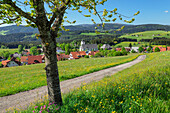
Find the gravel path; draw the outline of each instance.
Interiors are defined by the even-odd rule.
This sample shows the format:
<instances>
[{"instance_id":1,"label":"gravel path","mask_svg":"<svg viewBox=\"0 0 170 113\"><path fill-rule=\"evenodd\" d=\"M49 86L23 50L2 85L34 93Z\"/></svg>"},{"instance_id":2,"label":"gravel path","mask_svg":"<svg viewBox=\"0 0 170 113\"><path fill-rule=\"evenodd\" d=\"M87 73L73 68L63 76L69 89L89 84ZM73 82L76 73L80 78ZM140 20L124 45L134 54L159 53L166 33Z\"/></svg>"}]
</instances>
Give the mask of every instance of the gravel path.
<instances>
[{"instance_id":1,"label":"gravel path","mask_svg":"<svg viewBox=\"0 0 170 113\"><path fill-rule=\"evenodd\" d=\"M135 60L128 63L123 64L113 67L106 69L91 73L86 75L71 79L60 82L61 89L62 93L66 93L70 91L75 88L80 87L82 83L89 83L93 81L97 81L100 80L106 76L110 76L117 72L130 67L138 63L146 58L146 55L142 55L135 59ZM47 94L47 87L45 86L42 87L38 88L28 91L23 92L8 96L0 97L0 112L4 112L11 107L16 108L23 108L23 109L30 105L30 103L36 102L35 101L43 98L45 94L46 96Z\"/></svg>"}]
</instances>

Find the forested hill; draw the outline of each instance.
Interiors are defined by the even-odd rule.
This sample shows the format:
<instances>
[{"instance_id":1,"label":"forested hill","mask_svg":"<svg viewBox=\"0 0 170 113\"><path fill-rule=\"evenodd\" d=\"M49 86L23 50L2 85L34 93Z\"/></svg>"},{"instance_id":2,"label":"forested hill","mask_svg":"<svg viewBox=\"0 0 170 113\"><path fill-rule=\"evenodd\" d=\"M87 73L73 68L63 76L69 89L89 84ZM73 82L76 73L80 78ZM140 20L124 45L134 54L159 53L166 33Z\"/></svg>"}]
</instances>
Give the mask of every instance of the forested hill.
<instances>
[{"instance_id":1,"label":"forested hill","mask_svg":"<svg viewBox=\"0 0 170 113\"><path fill-rule=\"evenodd\" d=\"M36 28L22 26L12 25L13 26L0 27L0 35L3 35L1 33L5 32L4 33L4 35L7 34L22 33L38 33L38 29L34 29Z\"/></svg>"},{"instance_id":2,"label":"forested hill","mask_svg":"<svg viewBox=\"0 0 170 113\"><path fill-rule=\"evenodd\" d=\"M112 32L117 29L123 26L125 26L124 31L123 29L121 33L128 32L139 32L151 30L164 29L162 30L170 31L170 25L166 25L152 24L137 25L123 24L112 24L107 23L105 26L104 30L109 30L109 32ZM0 34L1 36L4 31L4 34L23 33L38 33L38 30L34 28L30 27L21 26L11 25L13 26L0 27ZM66 29L70 29L70 31L94 31L96 26L98 25L90 24L82 24L80 25L73 25L65 26ZM99 27L99 29L102 29L102 27Z\"/></svg>"},{"instance_id":3,"label":"forested hill","mask_svg":"<svg viewBox=\"0 0 170 113\"><path fill-rule=\"evenodd\" d=\"M38 30L34 28L30 27L21 26L11 25L13 26L0 27L0 42L7 43L15 42L20 41L18 42L31 41L39 41L41 40L37 40L34 35L36 33L38 33ZM107 23L104 28L104 30L103 31L102 27L97 28L99 29L101 33L106 31L107 30L109 31L109 35L116 38L118 34L119 35L123 35L121 34L140 32L146 31L159 30L170 31L170 25L149 24L144 25L140 25L122 24L115 24ZM83 33L93 33L95 32L95 29L96 25L92 24L82 24L80 25L73 25L65 26L66 29L70 29L71 30L67 32L63 31L62 33L62 37L61 35L60 40L62 42L66 41L79 40L86 38L93 37L92 36L83 35ZM126 26L125 27L122 31L114 33L115 30L121 28L122 26ZM106 34L102 34L102 39L103 38L107 37ZM93 36L95 39L96 37L96 36L94 37L94 33Z\"/></svg>"}]
</instances>

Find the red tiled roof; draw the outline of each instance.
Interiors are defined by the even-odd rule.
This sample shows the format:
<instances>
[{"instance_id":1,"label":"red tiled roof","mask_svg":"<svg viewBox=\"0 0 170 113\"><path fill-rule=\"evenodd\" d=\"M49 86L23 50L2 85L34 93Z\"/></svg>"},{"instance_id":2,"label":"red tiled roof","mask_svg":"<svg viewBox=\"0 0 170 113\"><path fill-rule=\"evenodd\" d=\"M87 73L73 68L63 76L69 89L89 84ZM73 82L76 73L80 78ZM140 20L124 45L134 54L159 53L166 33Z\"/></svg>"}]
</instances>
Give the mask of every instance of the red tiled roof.
<instances>
[{"instance_id":1,"label":"red tiled roof","mask_svg":"<svg viewBox=\"0 0 170 113\"><path fill-rule=\"evenodd\" d=\"M42 56L40 55L36 56L28 56L28 64L31 64L42 63Z\"/></svg>"},{"instance_id":2,"label":"red tiled roof","mask_svg":"<svg viewBox=\"0 0 170 113\"><path fill-rule=\"evenodd\" d=\"M13 61L19 65L22 63L15 58L13 57L12 56L11 60L8 60L2 61L2 65L5 67L7 67L7 64L11 61Z\"/></svg>"},{"instance_id":3,"label":"red tiled roof","mask_svg":"<svg viewBox=\"0 0 170 113\"><path fill-rule=\"evenodd\" d=\"M5 68L7 65L11 60L4 60L3 62L2 60L2 64Z\"/></svg>"},{"instance_id":4,"label":"red tiled roof","mask_svg":"<svg viewBox=\"0 0 170 113\"><path fill-rule=\"evenodd\" d=\"M156 47L158 47L160 50L160 52L167 51L168 51L168 48L170 51L170 47L167 47L167 50L166 47L155 46L154 48L153 46L153 50L154 52Z\"/></svg>"},{"instance_id":5,"label":"red tiled roof","mask_svg":"<svg viewBox=\"0 0 170 113\"><path fill-rule=\"evenodd\" d=\"M61 54L57 54L57 60L60 61L64 59L68 59L69 57L69 55L65 55L65 53Z\"/></svg>"},{"instance_id":6,"label":"red tiled roof","mask_svg":"<svg viewBox=\"0 0 170 113\"><path fill-rule=\"evenodd\" d=\"M121 51L121 48L116 48L116 51Z\"/></svg>"},{"instance_id":7,"label":"red tiled roof","mask_svg":"<svg viewBox=\"0 0 170 113\"><path fill-rule=\"evenodd\" d=\"M84 51L78 51L79 55L81 56L85 56L86 54L86 52Z\"/></svg>"},{"instance_id":8,"label":"red tiled roof","mask_svg":"<svg viewBox=\"0 0 170 113\"><path fill-rule=\"evenodd\" d=\"M159 52L166 51L166 48L163 48L159 50L161 51Z\"/></svg>"},{"instance_id":9,"label":"red tiled roof","mask_svg":"<svg viewBox=\"0 0 170 113\"><path fill-rule=\"evenodd\" d=\"M99 52L100 51L94 51L94 55Z\"/></svg>"},{"instance_id":10,"label":"red tiled roof","mask_svg":"<svg viewBox=\"0 0 170 113\"><path fill-rule=\"evenodd\" d=\"M94 51L90 51L88 55L90 56L93 55L94 57L94 54L95 56Z\"/></svg>"},{"instance_id":11,"label":"red tiled roof","mask_svg":"<svg viewBox=\"0 0 170 113\"><path fill-rule=\"evenodd\" d=\"M72 54L73 59L79 59L78 55L80 54L77 52L72 52L69 54Z\"/></svg>"},{"instance_id":12,"label":"red tiled roof","mask_svg":"<svg viewBox=\"0 0 170 113\"><path fill-rule=\"evenodd\" d=\"M21 62L28 62L28 56L21 56Z\"/></svg>"},{"instance_id":13,"label":"red tiled roof","mask_svg":"<svg viewBox=\"0 0 170 113\"><path fill-rule=\"evenodd\" d=\"M93 56L100 51L90 51L88 55L90 56L93 55Z\"/></svg>"},{"instance_id":14,"label":"red tiled roof","mask_svg":"<svg viewBox=\"0 0 170 113\"><path fill-rule=\"evenodd\" d=\"M31 53L29 52L25 53L28 55Z\"/></svg>"}]
</instances>

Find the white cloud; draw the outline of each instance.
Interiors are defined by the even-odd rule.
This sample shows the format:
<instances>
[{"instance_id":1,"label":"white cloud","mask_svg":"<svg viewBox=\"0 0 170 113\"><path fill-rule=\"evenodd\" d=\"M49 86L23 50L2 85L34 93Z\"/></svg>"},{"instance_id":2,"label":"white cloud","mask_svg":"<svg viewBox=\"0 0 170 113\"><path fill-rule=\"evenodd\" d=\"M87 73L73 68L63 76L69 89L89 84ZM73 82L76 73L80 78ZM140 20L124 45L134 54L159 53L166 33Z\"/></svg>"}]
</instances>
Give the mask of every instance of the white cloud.
<instances>
[{"instance_id":1,"label":"white cloud","mask_svg":"<svg viewBox=\"0 0 170 113\"><path fill-rule=\"evenodd\" d=\"M168 13L168 11L163 11L166 13Z\"/></svg>"}]
</instances>

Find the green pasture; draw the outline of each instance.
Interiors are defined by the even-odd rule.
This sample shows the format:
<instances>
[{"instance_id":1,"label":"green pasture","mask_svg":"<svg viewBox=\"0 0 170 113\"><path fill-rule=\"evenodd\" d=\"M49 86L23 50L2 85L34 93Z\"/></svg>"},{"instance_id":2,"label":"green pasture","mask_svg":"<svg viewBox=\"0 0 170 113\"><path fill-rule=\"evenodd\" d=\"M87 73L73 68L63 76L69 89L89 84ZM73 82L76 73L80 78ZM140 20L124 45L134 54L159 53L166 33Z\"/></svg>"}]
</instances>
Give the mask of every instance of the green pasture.
<instances>
[{"instance_id":1,"label":"green pasture","mask_svg":"<svg viewBox=\"0 0 170 113\"><path fill-rule=\"evenodd\" d=\"M110 33L98 33L100 34L92 33L81 33L81 35L113 35Z\"/></svg>"},{"instance_id":2,"label":"green pasture","mask_svg":"<svg viewBox=\"0 0 170 113\"><path fill-rule=\"evenodd\" d=\"M121 42L121 43L115 45L115 47L129 47L129 44L131 43L132 45L132 47L139 47L143 46L144 48L145 45L149 46L149 43L147 42L139 42L141 43L136 42Z\"/></svg>"},{"instance_id":3,"label":"green pasture","mask_svg":"<svg viewBox=\"0 0 170 113\"><path fill-rule=\"evenodd\" d=\"M7 35L5 33L9 31L9 30L4 31L3 29L1 32L0 30L0 35Z\"/></svg>"},{"instance_id":4,"label":"green pasture","mask_svg":"<svg viewBox=\"0 0 170 113\"><path fill-rule=\"evenodd\" d=\"M8 95L13 94L20 92L29 90L46 85L46 80L45 69L44 71L45 64L35 64L31 65L21 66L16 67L0 68L0 97ZM134 60L137 56L137 54L133 54L133 55L117 57L97 58L91 58L87 59L83 58L78 60L60 61L58 62L58 66L60 79L61 81L73 78L86 74L97 71L103 69L121 64L127 62Z\"/></svg>"},{"instance_id":5,"label":"green pasture","mask_svg":"<svg viewBox=\"0 0 170 113\"><path fill-rule=\"evenodd\" d=\"M54 104L50 105L47 99L33 106L31 106L24 111L20 111L23 113L28 113L33 112L38 113L40 112L47 113L48 110L50 110L49 112L73 113L86 113L84 112L91 113L169 113L170 106L170 102L169 98L170 98L169 92L170 88L170 55L170 51L163 52L153 53L146 54L147 56L145 60L133 66L115 74L110 77L105 77L103 80L86 85L85 84L80 88L69 93L63 95L63 106L54 105Z\"/></svg>"},{"instance_id":6,"label":"green pasture","mask_svg":"<svg viewBox=\"0 0 170 113\"><path fill-rule=\"evenodd\" d=\"M123 35L118 38L123 38L123 37L127 38L138 39L138 40L143 39L153 39L153 37L163 37L170 38L170 31L166 32L168 31L155 30L157 31L148 31L135 33ZM137 35L139 36L137 38L136 34ZM159 33L160 36L158 36ZM134 35L136 36L132 36L133 35Z\"/></svg>"},{"instance_id":7,"label":"green pasture","mask_svg":"<svg viewBox=\"0 0 170 113\"><path fill-rule=\"evenodd\" d=\"M14 49L0 49L0 52L7 51L9 51L9 53L14 54L12 53L18 52L18 48Z\"/></svg>"}]
</instances>

